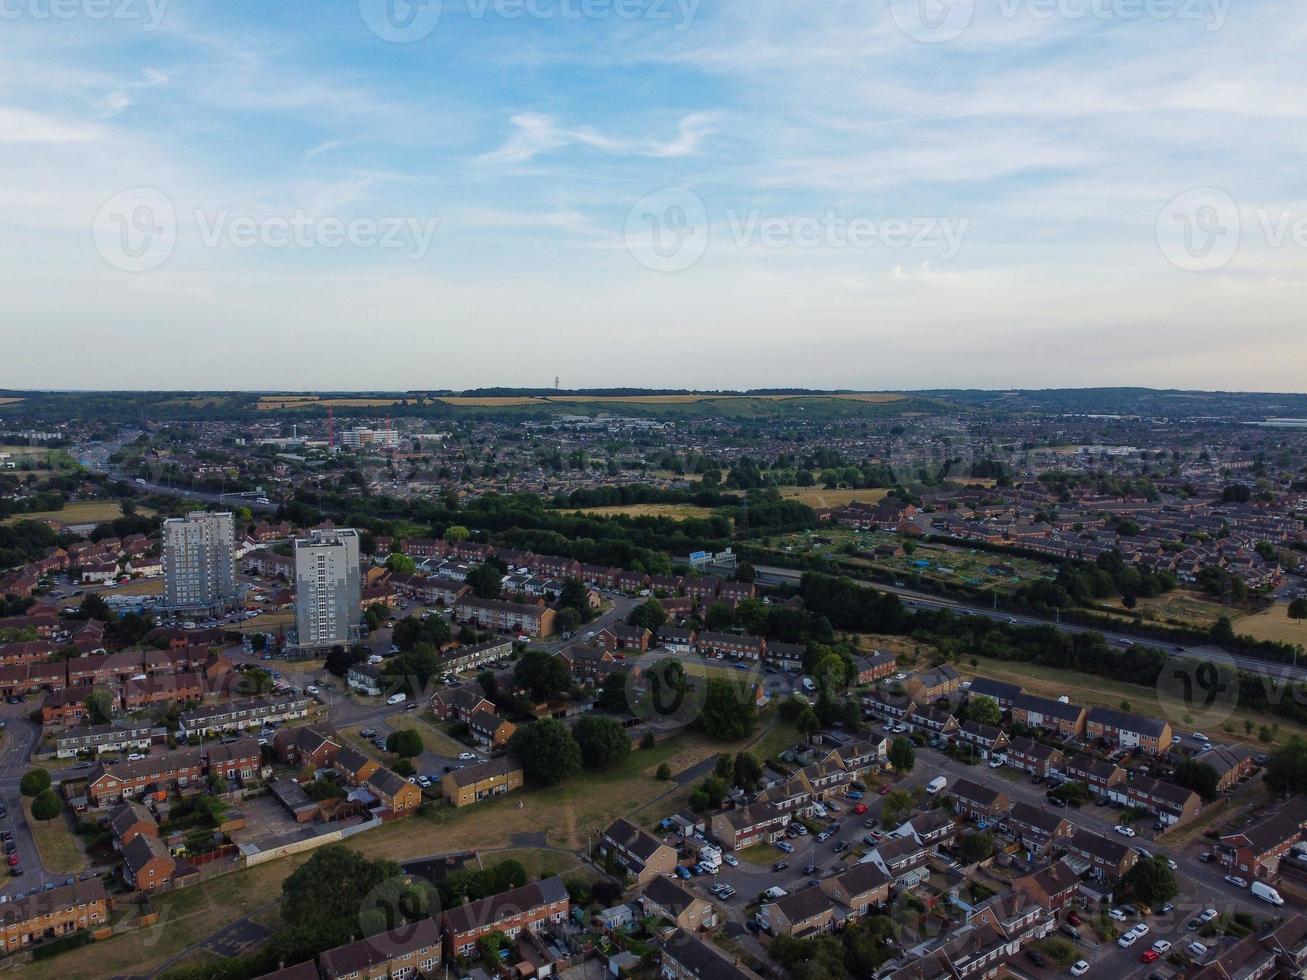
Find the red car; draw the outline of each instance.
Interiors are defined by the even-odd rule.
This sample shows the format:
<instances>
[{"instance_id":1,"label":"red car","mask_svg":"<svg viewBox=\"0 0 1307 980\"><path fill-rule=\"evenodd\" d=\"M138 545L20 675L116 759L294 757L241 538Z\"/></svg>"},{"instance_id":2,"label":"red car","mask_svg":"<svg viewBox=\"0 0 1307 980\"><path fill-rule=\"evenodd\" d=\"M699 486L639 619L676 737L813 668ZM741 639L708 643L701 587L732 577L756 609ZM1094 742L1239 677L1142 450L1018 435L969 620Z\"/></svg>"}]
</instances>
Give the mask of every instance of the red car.
<instances>
[{"instance_id":1,"label":"red car","mask_svg":"<svg viewBox=\"0 0 1307 980\"><path fill-rule=\"evenodd\" d=\"M1146 964L1154 962L1160 958L1160 954L1155 950L1149 949L1142 954L1141 958L1141 962Z\"/></svg>"},{"instance_id":2,"label":"red car","mask_svg":"<svg viewBox=\"0 0 1307 980\"><path fill-rule=\"evenodd\" d=\"M887 795L892 789L892 784L885 784L880 786L877 791L878 795L883 796Z\"/></svg>"},{"instance_id":3,"label":"red car","mask_svg":"<svg viewBox=\"0 0 1307 980\"><path fill-rule=\"evenodd\" d=\"M8 862L10 866L15 866L19 864L19 857L17 853L13 853L8 856Z\"/></svg>"},{"instance_id":4,"label":"red car","mask_svg":"<svg viewBox=\"0 0 1307 980\"><path fill-rule=\"evenodd\" d=\"M858 815L865 814L868 809L867 805L864 803L858 803L853 809L853 813Z\"/></svg>"},{"instance_id":5,"label":"red car","mask_svg":"<svg viewBox=\"0 0 1307 980\"><path fill-rule=\"evenodd\" d=\"M1074 926L1080 925L1082 921L1079 916L1074 913L1068 913L1066 917L1067 923Z\"/></svg>"}]
</instances>

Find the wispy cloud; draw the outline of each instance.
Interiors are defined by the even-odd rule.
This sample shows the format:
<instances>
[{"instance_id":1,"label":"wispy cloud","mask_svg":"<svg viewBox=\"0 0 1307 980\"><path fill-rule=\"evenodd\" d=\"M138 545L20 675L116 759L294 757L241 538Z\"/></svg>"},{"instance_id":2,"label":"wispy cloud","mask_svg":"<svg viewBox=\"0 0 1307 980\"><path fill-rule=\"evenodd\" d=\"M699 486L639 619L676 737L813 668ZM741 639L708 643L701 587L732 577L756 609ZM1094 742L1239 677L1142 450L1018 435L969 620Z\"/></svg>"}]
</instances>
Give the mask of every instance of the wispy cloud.
<instances>
[{"instance_id":1,"label":"wispy cloud","mask_svg":"<svg viewBox=\"0 0 1307 980\"><path fill-rule=\"evenodd\" d=\"M607 135L590 126L562 127L553 116L534 113L519 113L509 119L515 131L499 149L477 157L477 162L497 164L525 163L540 155L579 145L612 155L669 159L687 156L696 152L705 138L713 132L714 114L702 112L685 116L679 122L677 134L673 139L662 141L648 137L622 137Z\"/></svg>"}]
</instances>

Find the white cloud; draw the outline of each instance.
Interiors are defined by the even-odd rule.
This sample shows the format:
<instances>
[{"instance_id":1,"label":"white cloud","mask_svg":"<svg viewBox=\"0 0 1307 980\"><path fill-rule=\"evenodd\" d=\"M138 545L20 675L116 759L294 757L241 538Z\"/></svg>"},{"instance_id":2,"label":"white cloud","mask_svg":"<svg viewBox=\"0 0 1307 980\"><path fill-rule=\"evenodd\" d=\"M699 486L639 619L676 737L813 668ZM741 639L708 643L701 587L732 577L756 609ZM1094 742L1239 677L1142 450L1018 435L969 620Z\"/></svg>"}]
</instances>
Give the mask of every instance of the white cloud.
<instances>
[{"instance_id":1,"label":"white cloud","mask_svg":"<svg viewBox=\"0 0 1307 980\"><path fill-rule=\"evenodd\" d=\"M537 156L575 145L596 149L613 156L633 156L667 159L689 156L697 151L705 137L712 133L715 116L711 113L701 112L685 116L680 120L676 137L665 142L646 137L637 138L608 136L589 126L561 127L553 116L535 113L519 113L509 120L516 130L499 149L479 156L476 162L496 164L515 164L528 162Z\"/></svg>"}]
</instances>

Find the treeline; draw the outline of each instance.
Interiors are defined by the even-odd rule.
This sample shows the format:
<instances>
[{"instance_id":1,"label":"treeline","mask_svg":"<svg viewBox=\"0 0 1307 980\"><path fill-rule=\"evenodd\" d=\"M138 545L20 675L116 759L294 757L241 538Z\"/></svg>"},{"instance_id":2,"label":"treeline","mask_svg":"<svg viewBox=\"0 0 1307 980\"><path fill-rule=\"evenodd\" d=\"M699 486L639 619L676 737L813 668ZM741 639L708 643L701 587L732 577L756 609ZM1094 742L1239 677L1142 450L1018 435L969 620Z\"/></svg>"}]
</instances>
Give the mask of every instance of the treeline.
<instances>
[{"instance_id":1,"label":"treeline","mask_svg":"<svg viewBox=\"0 0 1307 980\"><path fill-rule=\"evenodd\" d=\"M584 508L641 504L688 504L711 508L734 505L740 502L740 496L709 488L663 488L640 484L576 489L567 495L559 494L554 497L554 506L561 509L568 508L580 509Z\"/></svg>"},{"instance_id":2,"label":"treeline","mask_svg":"<svg viewBox=\"0 0 1307 980\"><path fill-rule=\"evenodd\" d=\"M49 526L39 521L19 521L12 524L0 525L0 569L20 566L39 559L51 548L64 543L70 543L74 538L63 539Z\"/></svg>"}]
</instances>

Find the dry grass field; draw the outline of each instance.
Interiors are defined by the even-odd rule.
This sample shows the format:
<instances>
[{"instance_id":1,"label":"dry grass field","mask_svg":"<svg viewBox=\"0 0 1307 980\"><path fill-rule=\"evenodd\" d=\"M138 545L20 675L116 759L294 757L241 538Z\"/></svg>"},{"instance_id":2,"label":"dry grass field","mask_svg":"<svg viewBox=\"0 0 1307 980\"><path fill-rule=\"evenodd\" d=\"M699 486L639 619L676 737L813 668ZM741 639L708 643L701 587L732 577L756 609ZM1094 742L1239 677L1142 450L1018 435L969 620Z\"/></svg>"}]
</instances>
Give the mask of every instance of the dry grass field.
<instances>
[{"instance_id":1,"label":"dry grass field","mask_svg":"<svg viewBox=\"0 0 1307 980\"><path fill-rule=\"evenodd\" d=\"M708 508L689 504L633 504L583 508L579 512L599 516L668 517L677 520L712 516L712 510Z\"/></svg>"},{"instance_id":2,"label":"dry grass field","mask_svg":"<svg viewBox=\"0 0 1307 980\"><path fill-rule=\"evenodd\" d=\"M1307 621L1290 619L1287 614L1287 605L1278 603L1263 611L1234 621L1235 632L1252 636L1257 639L1307 645Z\"/></svg>"},{"instance_id":3,"label":"dry grass field","mask_svg":"<svg viewBox=\"0 0 1307 980\"><path fill-rule=\"evenodd\" d=\"M14 404L24 401L24 399L20 397L5 397L0 399L0 406Z\"/></svg>"},{"instance_id":4,"label":"dry grass field","mask_svg":"<svg viewBox=\"0 0 1307 980\"><path fill-rule=\"evenodd\" d=\"M889 493L886 489L838 489L830 490L819 487L784 487L779 490L785 499L797 500L811 507L822 508L842 506L855 501L866 503L877 503Z\"/></svg>"},{"instance_id":5,"label":"dry grass field","mask_svg":"<svg viewBox=\"0 0 1307 980\"><path fill-rule=\"evenodd\" d=\"M484 408L493 408L510 407L534 404L541 400L524 396L482 397L470 397L452 396L438 399L443 403L459 407Z\"/></svg>"},{"instance_id":6,"label":"dry grass field","mask_svg":"<svg viewBox=\"0 0 1307 980\"><path fill-rule=\"evenodd\" d=\"M6 518L4 523L12 523L22 520L51 520L67 525L98 523L114 520L122 516L121 506L115 501L84 501L69 503L62 510L16 515ZM144 508L138 508L138 513L145 516L152 512Z\"/></svg>"}]
</instances>

